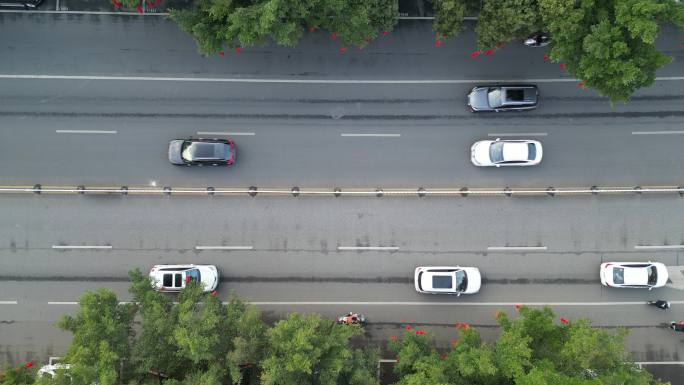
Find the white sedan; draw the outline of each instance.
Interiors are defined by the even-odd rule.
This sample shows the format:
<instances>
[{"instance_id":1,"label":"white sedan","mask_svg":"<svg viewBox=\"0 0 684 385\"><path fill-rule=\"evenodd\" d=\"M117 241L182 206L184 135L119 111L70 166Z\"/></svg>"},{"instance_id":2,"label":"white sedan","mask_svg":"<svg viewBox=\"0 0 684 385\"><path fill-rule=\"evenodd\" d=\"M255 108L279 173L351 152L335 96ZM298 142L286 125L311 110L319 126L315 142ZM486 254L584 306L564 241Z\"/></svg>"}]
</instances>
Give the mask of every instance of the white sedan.
<instances>
[{"instance_id":1,"label":"white sedan","mask_svg":"<svg viewBox=\"0 0 684 385\"><path fill-rule=\"evenodd\" d=\"M490 167L513 166L527 166L536 165L541 162L543 153L541 143L534 140L502 140L498 138L495 140L485 140L479 141L472 145L471 150L471 161L476 166Z\"/></svg>"},{"instance_id":2,"label":"white sedan","mask_svg":"<svg viewBox=\"0 0 684 385\"><path fill-rule=\"evenodd\" d=\"M440 294L454 294L458 296L462 294L471 294L476 293L480 290L481 284L481 275L479 269L475 267L462 267L458 266L452 267L437 266L435 267L417 267L414 274L415 288L419 293Z\"/></svg>"},{"instance_id":3,"label":"white sedan","mask_svg":"<svg viewBox=\"0 0 684 385\"><path fill-rule=\"evenodd\" d=\"M624 288L646 288L650 289L664 286L668 280L668 272L666 266L661 262L608 262L600 264L600 275L601 283L605 286Z\"/></svg>"},{"instance_id":4,"label":"white sedan","mask_svg":"<svg viewBox=\"0 0 684 385\"><path fill-rule=\"evenodd\" d=\"M183 289L190 280L198 281L202 284L204 292L210 292L216 289L219 281L219 274L217 268L213 265L200 265L187 264L183 265L155 265L151 270L149 274L150 280L153 288L158 291L179 291Z\"/></svg>"}]
</instances>

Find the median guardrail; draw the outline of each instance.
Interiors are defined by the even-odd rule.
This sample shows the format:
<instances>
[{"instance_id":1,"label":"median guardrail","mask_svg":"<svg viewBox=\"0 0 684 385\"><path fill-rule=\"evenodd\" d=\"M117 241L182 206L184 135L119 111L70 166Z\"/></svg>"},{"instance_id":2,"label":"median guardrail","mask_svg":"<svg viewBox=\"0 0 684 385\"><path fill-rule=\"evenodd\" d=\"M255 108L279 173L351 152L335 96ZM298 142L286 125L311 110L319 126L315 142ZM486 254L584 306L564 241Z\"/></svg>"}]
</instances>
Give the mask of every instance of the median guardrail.
<instances>
[{"instance_id":1,"label":"median guardrail","mask_svg":"<svg viewBox=\"0 0 684 385\"><path fill-rule=\"evenodd\" d=\"M36 184L32 186L0 186L0 195L35 194L62 195L66 194L81 195L108 195L185 196L276 196L311 197L315 196L334 197L457 197L484 196L514 197L523 196L594 196L601 195L670 194L674 196L684 197L684 186L653 186L607 187L598 186L582 187L565 187L523 188L518 187L486 188L455 187L449 188L416 187L412 188L346 188L342 187L318 188L293 187L289 188L259 187L255 186L243 187L177 187L171 186L157 187L129 186L109 187L80 185L76 186L61 186Z\"/></svg>"}]
</instances>

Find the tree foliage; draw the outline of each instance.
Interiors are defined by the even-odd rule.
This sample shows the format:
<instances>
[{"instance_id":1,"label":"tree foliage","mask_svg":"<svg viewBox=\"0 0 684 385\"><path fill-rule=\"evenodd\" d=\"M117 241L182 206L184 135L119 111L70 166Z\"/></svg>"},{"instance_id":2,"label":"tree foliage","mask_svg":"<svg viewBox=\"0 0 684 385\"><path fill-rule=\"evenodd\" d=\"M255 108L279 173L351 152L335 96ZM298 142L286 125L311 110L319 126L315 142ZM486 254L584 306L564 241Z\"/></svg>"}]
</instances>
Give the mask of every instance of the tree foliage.
<instances>
[{"instance_id":1,"label":"tree foliage","mask_svg":"<svg viewBox=\"0 0 684 385\"><path fill-rule=\"evenodd\" d=\"M649 0L538 0L540 13L546 30L551 33L552 41L550 56L554 61L564 63L570 73L583 81L585 85L594 88L612 101L627 101L637 89L651 85L655 81L656 70L669 63L672 59L656 49L655 42L661 24L665 22L674 22L682 24L680 18L684 5L673 1Z\"/></svg>"},{"instance_id":2,"label":"tree foliage","mask_svg":"<svg viewBox=\"0 0 684 385\"><path fill-rule=\"evenodd\" d=\"M286 319L278 321L273 328L268 330L269 350L262 367L261 383L265 385L293 384L328 385L336 385L339 377L345 367L345 363L354 357L348 346L349 339L354 335L360 332L360 328L356 326L338 325L332 320L322 320L318 314L303 315L291 312Z\"/></svg>"},{"instance_id":3,"label":"tree foliage","mask_svg":"<svg viewBox=\"0 0 684 385\"><path fill-rule=\"evenodd\" d=\"M648 385L653 383L652 376L634 364L624 348L625 330L620 329L615 333L609 333L601 329L591 327L587 320L557 324L553 321L555 316L549 308L537 309L521 307L519 317L512 320L502 312L496 318L502 330L497 340L493 344L484 343L473 328L462 328L459 338L447 352L440 354L431 344L429 332L407 330L402 338L390 342L390 349L396 353L398 361L394 371L401 377L397 385L491 385L543 385L547 384L574 385Z\"/></svg>"},{"instance_id":4,"label":"tree foliage","mask_svg":"<svg viewBox=\"0 0 684 385\"><path fill-rule=\"evenodd\" d=\"M261 313L252 305L231 294L227 303L222 303L217 292L204 293L198 281L190 281L179 294L175 304L170 296L153 290L148 277L136 269L129 273L133 303L120 304L112 292L102 289L84 294L81 298L76 316L64 316L59 323L60 327L73 333L72 343L61 363L70 364L70 369L57 371L55 376L36 379L32 364L16 369L9 369L3 384L78 385L133 383L144 385L199 385L233 384L248 385L293 383L331 385L378 385L375 375L378 353L377 349L355 350L349 348L349 338L362 332L360 326L338 325L331 320L323 320L317 315L291 315L271 328L263 322ZM140 333L135 337L131 325L136 314L140 320Z\"/></svg>"},{"instance_id":5,"label":"tree foliage","mask_svg":"<svg viewBox=\"0 0 684 385\"><path fill-rule=\"evenodd\" d=\"M28 363L24 366L14 368L6 364L0 373L0 384L5 385L19 385L32 384L35 380L35 371L32 367L32 363L28 364Z\"/></svg>"},{"instance_id":6,"label":"tree foliage","mask_svg":"<svg viewBox=\"0 0 684 385\"><path fill-rule=\"evenodd\" d=\"M224 46L229 48L262 45L272 41L277 44L290 47L296 45L307 28L322 29L334 33L343 45L355 45L363 47L381 31L389 31L395 26L399 0L214 0L198 0L192 10L172 10L169 16L179 24L182 29L193 36L197 42L199 51L205 54L214 54L222 50Z\"/></svg>"},{"instance_id":7,"label":"tree foliage","mask_svg":"<svg viewBox=\"0 0 684 385\"><path fill-rule=\"evenodd\" d=\"M483 0L475 29L478 49L482 51L494 48L498 44L522 39L538 31L550 32L551 42L549 56L554 62L563 63L563 68L582 82L583 86L593 88L613 102L627 101L636 90L650 85L654 82L657 70L670 62L672 58L659 51L654 44L664 22L684 26L684 3L673 0ZM438 33L440 39L456 36L459 30L465 7L466 0L435 0L435 17L434 28Z\"/></svg>"},{"instance_id":8,"label":"tree foliage","mask_svg":"<svg viewBox=\"0 0 684 385\"><path fill-rule=\"evenodd\" d=\"M541 21L538 10L537 0L484 0L482 9L480 12L475 30L477 37L477 43L478 49L483 50L494 48L497 44L507 42L516 39L521 39L541 29Z\"/></svg>"},{"instance_id":9,"label":"tree foliage","mask_svg":"<svg viewBox=\"0 0 684 385\"><path fill-rule=\"evenodd\" d=\"M147 276L143 276L139 269L129 272L131 283L129 290L133 296L133 300L138 303L141 322L141 331L133 346L132 359L133 366L140 377L151 371L159 373L175 378L181 376L185 368L182 358L178 353L179 348L172 336L176 324L175 313L170 299L154 291Z\"/></svg>"},{"instance_id":10,"label":"tree foliage","mask_svg":"<svg viewBox=\"0 0 684 385\"><path fill-rule=\"evenodd\" d=\"M466 3L462 0L434 0L434 8L435 18L433 24L433 29L437 32L440 39L449 39L459 35L463 27L462 25L466 10Z\"/></svg>"},{"instance_id":11,"label":"tree foliage","mask_svg":"<svg viewBox=\"0 0 684 385\"><path fill-rule=\"evenodd\" d=\"M104 385L115 385L122 365L126 362L129 356L131 340L133 335L132 324L136 309L136 305L128 304L120 304L115 294L107 289L99 289L93 292L87 292L79 299L79 309L75 317L64 315L57 324L60 328L73 334L72 341L67 353L65 360L71 364L69 372L75 383L89 384L95 382Z\"/></svg>"}]
</instances>

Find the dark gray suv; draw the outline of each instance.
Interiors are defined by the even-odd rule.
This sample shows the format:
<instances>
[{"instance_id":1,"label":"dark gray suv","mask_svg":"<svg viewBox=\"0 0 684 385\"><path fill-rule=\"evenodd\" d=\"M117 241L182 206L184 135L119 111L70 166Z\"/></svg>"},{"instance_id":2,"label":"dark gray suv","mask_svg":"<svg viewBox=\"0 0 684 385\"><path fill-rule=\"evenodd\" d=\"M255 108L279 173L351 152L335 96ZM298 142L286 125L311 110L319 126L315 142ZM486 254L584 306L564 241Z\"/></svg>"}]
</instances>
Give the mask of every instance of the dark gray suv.
<instances>
[{"instance_id":1,"label":"dark gray suv","mask_svg":"<svg viewBox=\"0 0 684 385\"><path fill-rule=\"evenodd\" d=\"M168 156L170 162L175 165L199 165L228 166L234 163L236 154L235 143L230 139L210 139L198 138L196 139L191 138L187 139L178 139L171 141L169 145Z\"/></svg>"},{"instance_id":2,"label":"dark gray suv","mask_svg":"<svg viewBox=\"0 0 684 385\"><path fill-rule=\"evenodd\" d=\"M492 111L496 112L509 111L521 111L535 109L538 105L538 99L539 93L536 85L531 84L513 85L494 85L478 86L474 87L468 95L467 102L467 106L471 112L477 112Z\"/></svg>"}]
</instances>

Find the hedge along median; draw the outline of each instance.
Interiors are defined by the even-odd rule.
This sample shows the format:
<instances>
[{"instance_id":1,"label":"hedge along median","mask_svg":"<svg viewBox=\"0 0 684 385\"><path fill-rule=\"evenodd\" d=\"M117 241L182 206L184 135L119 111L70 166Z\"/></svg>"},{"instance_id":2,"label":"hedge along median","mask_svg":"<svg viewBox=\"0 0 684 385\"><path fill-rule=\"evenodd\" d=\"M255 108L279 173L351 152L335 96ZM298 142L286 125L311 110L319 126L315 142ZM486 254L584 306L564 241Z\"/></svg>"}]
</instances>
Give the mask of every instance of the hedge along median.
<instances>
[{"instance_id":1,"label":"hedge along median","mask_svg":"<svg viewBox=\"0 0 684 385\"><path fill-rule=\"evenodd\" d=\"M444 188L419 187L411 188L347 188L343 187L323 188L309 188L296 186L288 188L251 186L247 187L181 187L167 186L159 187L125 186L114 187L77 185L67 186L36 184L32 186L0 186L0 194L9 195L25 194L72 195L147 195L172 196L176 195L191 196L247 196L254 197L263 195L272 196L309 197L313 196L336 197L352 196L365 197L442 197L496 196L501 197L528 196L544 196L548 197L585 195L583 196L612 195L666 194L684 197L684 186L652 186L606 187L595 186L585 187L531 187L513 188L509 187L493 188L450 187Z\"/></svg>"}]
</instances>

